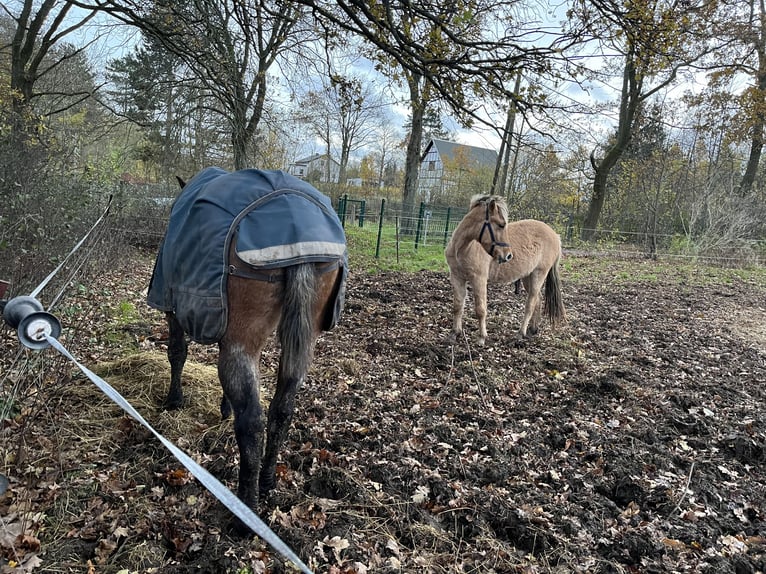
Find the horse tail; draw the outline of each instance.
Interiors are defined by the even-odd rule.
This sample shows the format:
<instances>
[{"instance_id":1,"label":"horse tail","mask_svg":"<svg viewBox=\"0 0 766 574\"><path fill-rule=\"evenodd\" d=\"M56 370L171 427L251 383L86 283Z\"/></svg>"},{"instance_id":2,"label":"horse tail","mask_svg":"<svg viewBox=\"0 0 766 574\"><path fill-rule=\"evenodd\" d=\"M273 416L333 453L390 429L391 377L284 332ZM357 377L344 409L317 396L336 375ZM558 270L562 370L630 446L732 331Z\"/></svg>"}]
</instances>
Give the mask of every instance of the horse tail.
<instances>
[{"instance_id":1,"label":"horse tail","mask_svg":"<svg viewBox=\"0 0 766 574\"><path fill-rule=\"evenodd\" d=\"M283 302L283 309L278 328L278 335L282 349L281 376L285 380L292 380L301 385L310 366L313 354L314 323L313 325L316 279L313 263L303 263L286 268Z\"/></svg>"},{"instance_id":2,"label":"horse tail","mask_svg":"<svg viewBox=\"0 0 766 574\"><path fill-rule=\"evenodd\" d=\"M544 311L553 326L565 319L566 315L561 292L561 286L558 269L560 256L557 257L546 278L544 298L545 298L544 307Z\"/></svg>"}]
</instances>

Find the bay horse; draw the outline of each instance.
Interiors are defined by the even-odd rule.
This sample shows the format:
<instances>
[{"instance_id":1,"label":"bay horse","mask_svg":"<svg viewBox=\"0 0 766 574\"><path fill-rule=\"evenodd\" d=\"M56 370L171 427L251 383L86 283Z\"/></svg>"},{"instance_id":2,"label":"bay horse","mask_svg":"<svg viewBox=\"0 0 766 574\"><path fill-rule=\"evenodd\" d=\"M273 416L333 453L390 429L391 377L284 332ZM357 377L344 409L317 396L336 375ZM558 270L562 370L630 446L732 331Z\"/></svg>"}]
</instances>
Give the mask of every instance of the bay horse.
<instances>
[{"instance_id":1,"label":"bay horse","mask_svg":"<svg viewBox=\"0 0 766 574\"><path fill-rule=\"evenodd\" d=\"M320 332L332 328L339 319L344 301L347 255L344 232L328 198L307 183L280 171L244 170L228 172L218 168L205 168L186 184L179 178L183 190L173 205L166 234L157 257L147 299L150 306L165 311L169 330L168 355L171 370L169 391L164 406L168 409L180 408L184 402L181 379L188 348L187 336L203 344L219 344L218 375L223 391L221 414L225 418L234 413L234 430L239 453L238 497L254 511L260 497L275 487L277 456L292 420L297 392L303 383L312 361L315 343ZM261 401L259 362L263 348L276 328L281 349L275 390L265 417ZM233 526L242 531L243 525L235 519Z\"/></svg>"},{"instance_id":2,"label":"bay horse","mask_svg":"<svg viewBox=\"0 0 766 574\"><path fill-rule=\"evenodd\" d=\"M479 322L479 343L483 345L487 337L486 317L487 309L487 283L513 283L521 279L527 293L523 318L516 336L520 340L537 333L539 328L541 295L544 287L544 311L553 326L565 318L558 268L561 252L560 238L552 228L540 221L529 219L508 223L507 218L507 206L501 196L475 195L471 200L468 212L455 229L445 251L453 294L452 316L453 320L452 341L463 332L462 320L468 284L473 292L475 314Z\"/></svg>"}]
</instances>

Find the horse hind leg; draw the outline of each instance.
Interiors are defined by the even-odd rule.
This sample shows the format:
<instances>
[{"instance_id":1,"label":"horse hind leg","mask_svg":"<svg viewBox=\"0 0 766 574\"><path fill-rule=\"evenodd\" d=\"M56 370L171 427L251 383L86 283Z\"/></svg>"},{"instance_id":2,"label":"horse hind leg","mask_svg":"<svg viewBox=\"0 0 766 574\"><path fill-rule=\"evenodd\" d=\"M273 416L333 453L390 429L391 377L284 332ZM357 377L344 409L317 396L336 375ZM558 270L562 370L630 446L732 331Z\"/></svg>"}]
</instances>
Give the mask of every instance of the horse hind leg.
<instances>
[{"instance_id":1,"label":"horse hind leg","mask_svg":"<svg viewBox=\"0 0 766 574\"><path fill-rule=\"evenodd\" d=\"M517 333L517 339L524 339L530 336L536 335L539 329L539 324L542 282L537 272L534 272L523 279L524 286L527 293L527 297L525 302L524 313L520 327Z\"/></svg>"},{"instance_id":2,"label":"horse hind leg","mask_svg":"<svg viewBox=\"0 0 766 574\"><path fill-rule=\"evenodd\" d=\"M250 509L256 509L258 500L260 471L262 458L266 420L260 397L260 379L258 367L262 350L277 324L280 312L281 286L277 283L271 283L231 276L228 283L229 310L227 330L219 345L218 374L225 398L234 415L233 427L239 451L239 465L238 496ZM231 524L237 532L245 534L247 528L236 519Z\"/></svg>"},{"instance_id":3,"label":"horse hind leg","mask_svg":"<svg viewBox=\"0 0 766 574\"><path fill-rule=\"evenodd\" d=\"M255 509L258 501L258 480L261 462L265 421L261 404L257 366L245 347L235 341L222 341L219 354L218 373L225 394L234 412L234 431L240 454L239 467L238 496L250 509ZM239 530L243 530L243 526L235 521L235 527Z\"/></svg>"},{"instance_id":4,"label":"horse hind leg","mask_svg":"<svg viewBox=\"0 0 766 574\"><path fill-rule=\"evenodd\" d=\"M463 332L463 328L462 321L467 293L467 286L466 281L450 275L450 280L452 287L453 296L452 305L452 315L453 325L450 337L450 342L456 342L458 338Z\"/></svg>"},{"instance_id":5,"label":"horse hind leg","mask_svg":"<svg viewBox=\"0 0 766 574\"><path fill-rule=\"evenodd\" d=\"M169 332L169 337L167 353L171 373L169 390L163 406L168 410L172 410L182 408L183 402L182 375L188 352L188 345L184 331L174 314L169 311L166 316Z\"/></svg>"},{"instance_id":6,"label":"horse hind leg","mask_svg":"<svg viewBox=\"0 0 766 574\"><path fill-rule=\"evenodd\" d=\"M276 389L269 407L266 444L260 475L260 495L264 496L276 486L276 465L279 451L286 438L293 417L297 392L303 384L313 358L314 344L319 333L322 319L335 284L336 273L325 273L318 278L312 264L302 264L285 269L285 287L282 316L277 329L281 350Z\"/></svg>"}]
</instances>

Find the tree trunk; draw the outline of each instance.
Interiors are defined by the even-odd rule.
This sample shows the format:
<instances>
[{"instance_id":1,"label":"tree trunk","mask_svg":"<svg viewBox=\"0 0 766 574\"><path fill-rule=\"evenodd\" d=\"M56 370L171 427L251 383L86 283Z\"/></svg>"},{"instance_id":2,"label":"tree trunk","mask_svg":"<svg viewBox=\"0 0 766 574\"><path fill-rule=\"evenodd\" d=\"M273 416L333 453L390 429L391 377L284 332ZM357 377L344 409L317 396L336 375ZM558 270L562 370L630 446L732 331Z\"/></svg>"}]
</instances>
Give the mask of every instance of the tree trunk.
<instances>
[{"instance_id":1,"label":"tree trunk","mask_svg":"<svg viewBox=\"0 0 766 574\"><path fill-rule=\"evenodd\" d=\"M739 185L738 190L739 195L743 197L747 196L752 188L758 169L763 147L764 120L760 119L752 127L753 133L751 143L750 151L746 168Z\"/></svg>"},{"instance_id":2,"label":"tree trunk","mask_svg":"<svg viewBox=\"0 0 766 574\"><path fill-rule=\"evenodd\" d=\"M634 53L630 52L626 57L620 103L620 111L616 136L614 141L608 148L600 164L596 160L594 154L591 154L591 163L595 173L592 195L584 222L581 236L583 240L590 241L594 239L598 223L606 198L608 180L612 170L619 160L630 142L633 123L641 100L641 88L642 82L638 77L634 60Z\"/></svg>"},{"instance_id":3,"label":"tree trunk","mask_svg":"<svg viewBox=\"0 0 766 574\"><path fill-rule=\"evenodd\" d=\"M248 145L248 138L243 123L240 126L232 125L232 134L231 138L233 157L233 164L234 170L240 170L248 167L247 151Z\"/></svg>"},{"instance_id":4,"label":"tree trunk","mask_svg":"<svg viewBox=\"0 0 766 574\"><path fill-rule=\"evenodd\" d=\"M743 197L749 194L756 177L764 144L764 127L766 123L766 113L764 109L766 102L766 38L764 38L764 30L766 14L764 14L764 4L762 0L760 7L761 12L760 17L761 30L756 45L756 50L758 58L757 86L753 95L758 100L754 106L755 112L751 128L752 132L750 152L746 168L738 188L739 195Z\"/></svg>"},{"instance_id":5,"label":"tree trunk","mask_svg":"<svg viewBox=\"0 0 766 574\"><path fill-rule=\"evenodd\" d=\"M421 95L421 84L422 76L418 74L412 74L408 81L410 89L410 103L412 115L411 130L406 152L405 163L405 176L403 194L402 217L402 233L411 234L414 228L415 204L418 188L418 178L420 163L420 153L423 131L423 121L425 113L426 103Z\"/></svg>"},{"instance_id":6,"label":"tree trunk","mask_svg":"<svg viewBox=\"0 0 766 574\"><path fill-rule=\"evenodd\" d=\"M347 136L344 134L342 143L341 144L341 152L339 172L338 179L338 183L342 185L346 183L347 176L346 175L347 169L347 165L349 160L350 152L350 143Z\"/></svg>"},{"instance_id":7,"label":"tree trunk","mask_svg":"<svg viewBox=\"0 0 766 574\"><path fill-rule=\"evenodd\" d=\"M173 86L169 82L165 89L165 101L166 107L164 127L164 134L162 164L162 181L166 183L170 181L172 171L177 168L174 161L176 156L175 147L173 140L173 126L176 121L174 103L175 102Z\"/></svg>"},{"instance_id":8,"label":"tree trunk","mask_svg":"<svg viewBox=\"0 0 766 574\"><path fill-rule=\"evenodd\" d=\"M492 193L496 195L505 196L509 164L510 150L512 143L515 123L516 107L516 101L511 101L507 115L507 119L499 152L492 186ZM521 78L521 74L517 73L514 92L517 95L520 89Z\"/></svg>"},{"instance_id":9,"label":"tree trunk","mask_svg":"<svg viewBox=\"0 0 766 574\"><path fill-rule=\"evenodd\" d=\"M384 145L381 150L380 163L379 167L378 174L377 188L379 189L383 186L385 164L386 156L386 149Z\"/></svg>"},{"instance_id":10,"label":"tree trunk","mask_svg":"<svg viewBox=\"0 0 766 574\"><path fill-rule=\"evenodd\" d=\"M506 156L506 150L510 145L510 140L512 128L512 107L509 107L505 125L501 140L501 143L496 162L491 189L491 194L496 195L504 195L504 182L502 181L503 163Z\"/></svg>"},{"instance_id":11,"label":"tree trunk","mask_svg":"<svg viewBox=\"0 0 766 574\"><path fill-rule=\"evenodd\" d=\"M230 78L238 93L236 100L229 102L236 120L232 126L232 139L235 170L245 169L249 167L258 167L251 164L250 150L263 114L267 86L265 78L260 76L256 81L254 88L247 89L242 82L243 77ZM252 98L245 95L247 92L256 94ZM248 102L252 102L252 107L248 112Z\"/></svg>"}]
</instances>

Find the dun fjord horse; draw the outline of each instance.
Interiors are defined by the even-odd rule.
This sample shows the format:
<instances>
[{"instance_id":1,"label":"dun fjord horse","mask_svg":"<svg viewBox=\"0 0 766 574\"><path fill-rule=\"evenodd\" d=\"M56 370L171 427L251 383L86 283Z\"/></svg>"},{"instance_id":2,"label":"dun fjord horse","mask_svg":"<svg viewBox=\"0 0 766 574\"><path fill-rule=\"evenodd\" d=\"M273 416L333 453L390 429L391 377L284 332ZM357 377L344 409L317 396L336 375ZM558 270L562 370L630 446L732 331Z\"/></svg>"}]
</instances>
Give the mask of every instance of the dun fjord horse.
<instances>
[{"instance_id":1,"label":"dun fjord horse","mask_svg":"<svg viewBox=\"0 0 766 574\"><path fill-rule=\"evenodd\" d=\"M507 206L501 197L478 195L472 198L469 211L455 230L445 252L450 271L450 280L453 292L453 339L462 333L462 320L468 284L473 290L474 306L480 329L479 343L483 345L486 339L487 283L512 283L520 279L524 285L527 295L523 319L516 337L520 339L536 334L539 327L541 294L544 286L544 310L552 325L565 318L558 271L558 264L561 252L560 238L547 224L534 220L525 220L507 223Z\"/></svg>"},{"instance_id":2,"label":"dun fjord horse","mask_svg":"<svg viewBox=\"0 0 766 574\"><path fill-rule=\"evenodd\" d=\"M234 430L240 454L238 497L253 510L259 498L275 486L275 471L279 448L285 439L293 415L296 395L304 380L312 360L315 342L320 332L334 327L343 305L347 258L343 229L328 199L303 181L279 171L243 170L230 173L218 168L206 168L186 184L172 209L168 228L156 262L148 296L149 305L165 311L169 328L168 356L171 368L171 380L165 408L179 408L183 401L181 377L187 354L186 334L199 343L217 343L219 347L218 373L224 396L220 409L224 417L234 413ZM265 417L261 402L258 365L263 347L276 328L281 350L275 390Z\"/></svg>"}]
</instances>

